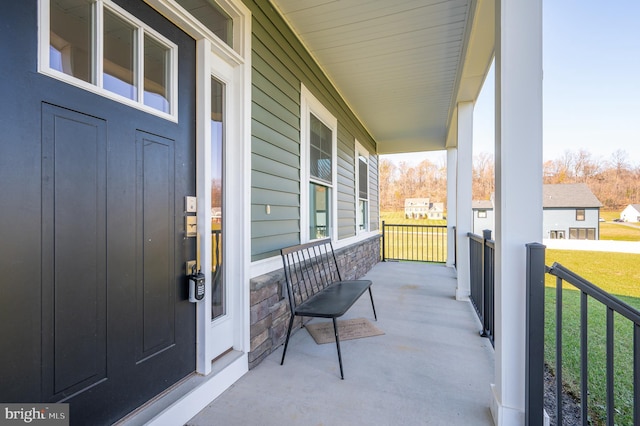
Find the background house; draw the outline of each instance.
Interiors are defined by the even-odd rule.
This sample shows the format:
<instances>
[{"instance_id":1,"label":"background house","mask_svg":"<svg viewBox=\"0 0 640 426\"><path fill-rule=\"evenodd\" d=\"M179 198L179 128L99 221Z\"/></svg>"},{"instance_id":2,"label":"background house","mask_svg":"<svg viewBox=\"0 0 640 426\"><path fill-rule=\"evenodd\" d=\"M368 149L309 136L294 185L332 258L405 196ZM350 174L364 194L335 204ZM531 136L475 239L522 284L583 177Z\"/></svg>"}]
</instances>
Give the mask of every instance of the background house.
<instances>
[{"instance_id":1,"label":"background house","mask_svg":"<svg viewBox=\"0 0 640 426\"><path fill-rule=\"evenodd\" d=\"M422 218L442 220L444 216L444 203L432 203L429 198L406 198L404 208L405 217L411 218L424 219Z\"/></svg>"},{"instance_id":2,"label":"background house","mask_svg":"<svg viewBox=\"0 0 640 426\"><path fill-rule=\"evenodd\" d=\"M622 211L620 215L620 219L625 222L640 222L640 204L630 204Z\"/></svg>"},{"instance_id":3,"label":"background house","mask_svg":"<svg viewBox=\"0 0 640 426\"><path fill-rule=\"evenodd\" d=\"M543 184L543 238L560 239L588 239L595 240L599 239L599 212L602 205L586 184L580 183L576 184Z\"/></svg>"},{"instance_id":4,"label":"background house","mask_svg":"<svg viewBox=\"0 0 640 426\"><path fill-rule=\"evenodd\" d=\"M493 232L495 220L493 197L489 200L472 200L473 222L473 233L477 235L483 235L483 230L490 230Z\"/></svg>"},{"instance_id":5,"label":"background house","mask_svg":"<svg viewBox=\"0 0 640 426\"><path fill-rule=\"evenodd\" d=\"M595 240L599 239L599 211L602 205L586 184L580 183L576 184L543 184L543 238L560 239L588 239ZM472 204L473 216L473 234L482 235L482 231L486 229L493 231L495 222L493 196L491 200L474 200ZM640 217L639 212L636 218Z\"/></svg>"}]
</instances>

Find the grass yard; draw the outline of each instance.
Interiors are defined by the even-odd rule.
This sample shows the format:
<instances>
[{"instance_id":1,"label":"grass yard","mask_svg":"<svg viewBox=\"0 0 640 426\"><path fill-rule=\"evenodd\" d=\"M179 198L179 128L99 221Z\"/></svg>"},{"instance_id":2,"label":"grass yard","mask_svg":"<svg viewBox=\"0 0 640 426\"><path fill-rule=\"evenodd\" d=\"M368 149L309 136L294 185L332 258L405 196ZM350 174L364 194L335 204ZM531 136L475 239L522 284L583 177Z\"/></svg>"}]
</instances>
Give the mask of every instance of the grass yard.
<instances>
[{"instance_id":1,"label":"grass yard","mask_svg":"<svg viewBox=\"0 0 640 426\"><path fill-rule=\"evenodd\" d=\"M616 222L612 221L620 217L620 211L601 211L599 216L607 222L600 222L600 239L603 240L630 241L640 241L640 228L634 225Z\"/></svg>"},{"instance_id":2,"label":"grass yard","mask_svg":"<svg viewBox=\"0 0 640 426\"><path fill-rule=\"evenodd\" d=\"M383 220L388 224L398 224L405 225L403 224L418 225L446 225L447 223L446 219L439 220L425 219L411 219L405 218L404 212L380 212L380 227Z\"/></svg>"},{"instance_id":3,"label":"grass yard","mask_svg":"<svg viewBox=\"0 0 640 426\"><path fill-rule=\"evenodd\" d=\"M604 219L608 222L612 221L620 217L620 211L614 210L600 210L600 217Z\"/></svg>"},{"instance_id":4,"label":"grass yard","mask_svg":"<svg viewBox=\"0 0 640 426\"><path fill-rule=\"evenodd\" d=\"M640 255L636 254L554 250L548 249L546 253L547 265L557 262L568 268L634 307L640 309ZM606 345L606 307L590 298L588 304L588 347L589 361L588 376L589 390L588 405L592 424L604 424L606 419ZM615 423L620 425L633 424L633 389L631 372L633 371L633 324L615 313L614 318L615 409L616 413ZM580 336L578 332L580 316L580 292L566 283L562 295L563 319L563 379L568 390L576 395L580 396ZM555 309L556 301L555 278L547 274L546 284L545 341L545 357L550 366L555 367Z\"/></svg>"},{"instance_id":5,"label":"grass yard","mask_svg":"<svg viewBox=\"0 0 640 426\"><path fill-rule=\"evenodd\" d=\"M609 222L600 222L600 239L603 240L630 241L640 241L640 228L623 223Z\"/></svg>"}]
</instances>

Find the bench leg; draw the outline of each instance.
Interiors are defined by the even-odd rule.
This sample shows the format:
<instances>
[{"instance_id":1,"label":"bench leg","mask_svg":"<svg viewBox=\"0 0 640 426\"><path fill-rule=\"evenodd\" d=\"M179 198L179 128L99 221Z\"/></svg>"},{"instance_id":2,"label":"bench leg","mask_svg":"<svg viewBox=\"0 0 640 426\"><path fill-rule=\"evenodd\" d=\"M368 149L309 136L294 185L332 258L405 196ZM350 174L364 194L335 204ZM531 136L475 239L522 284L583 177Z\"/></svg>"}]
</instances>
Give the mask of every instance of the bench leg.
<instances>
[{"instance_id":1,"label":"bench leg","mask_svg":"<svg viewBox=\"0 0 640 426\"><path fill-rule=\"evenodd\" d=\"M340 346L339 341L338 328L336 318L332 318L336 343L338 356L339 360L340 371L341 379L344 380L343 367L342 363Z\"/></svg>"},{"instance_id":2,"label":"bench leg","mask_svg":"<svg viewBox=\"0 0 640 426\"><path fill-rule=\"evenodd\" d=\"M371 287L368 288L368 289L370 297L373 310L375 320L377 321L377 316L373 299Z\"/></svg>"},{"instance_id":3,"label":"bench leg","mask_svg":"<svg viewBox=\"0 0 640 426\"><path fill-rule=\"evenodd\" d=\"M292 313L288 327L287 335L284 346L283 353L281 361L281 365L283 365L290 336L291 331L295 316Z\"/></svg>"}]
</instances>

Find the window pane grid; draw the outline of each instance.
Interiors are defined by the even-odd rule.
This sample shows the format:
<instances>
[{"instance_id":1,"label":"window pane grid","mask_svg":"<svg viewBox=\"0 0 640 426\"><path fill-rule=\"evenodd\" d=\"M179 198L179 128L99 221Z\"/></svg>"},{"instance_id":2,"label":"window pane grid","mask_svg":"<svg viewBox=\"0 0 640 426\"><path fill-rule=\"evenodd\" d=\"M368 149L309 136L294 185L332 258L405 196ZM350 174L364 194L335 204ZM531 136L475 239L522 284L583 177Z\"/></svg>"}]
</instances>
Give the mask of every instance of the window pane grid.
<instances>
[{"instance_id":1,"label":"window pane grid","mask_svg":"<svg viewBox=\"0 0 640 426\"><path fill-rule=\"evenodd\" d=\"M135 80L136 70L136 48L137 28L120 18L105 8L104 12L103 37L103 87L107 90L120 95L128 99L137 100L137 85Z\"/></svg>"},{"instance_id":2,"label":"window pane grid","mask_svg":"<svg viewBox=\"0 0 640 426\"><path fill-rule=\"evenodd\" d=\"M164 112L169 113L169 109L170 103L168 89L170 82L169 61L170 63L170 49L146 34L144 37L144 104L152 107Z\"/></svg>"},{"instance_id":3,"label":"window pane grid","mask_svg":"<svg viewBox=\"0 0 640 426\"><path fill-rule=\"evenodd\" d=\"M359 198L364 199L368 199L368 165L365 158L361 156L359 158L359 165L358 170L359 176L359 180L358 184L359 188Z\"/></svg>"},{"instance_id":4,"label":"window pane grid","mask_svg":"<svg viewBox=\"0 0 640 426\"><path fill-rule=\"evenodd\" d=\"M91 82L92 55L92 5L84 0L52 0L50 6L49 64L50 68L87 82Z\"/></svg>"},{"instance_id":5,"label":"window pane grid","mask_svg":"<svg viewBox=\"0 0 640 426\"><path fill-rule=\"evenodd\" d=\"M311 113L310 118L310 175L314 178L328 183L332 183L332 131Z\"/></svg>"},{"instance_id":6,"label":"window pane grid","mask_svg":"<svg viewBox=\"0 0 640 426\"><path fill-rule=\"evenodd\" d=\"M62 79L68 82L117 100L124 98L124 102L133 106L143 105L153 110L176 116L177 111L172 106L172 92L176 90L172 82L178 76L172 71L177 47L152 30L116 5L98 0L49 0L48 61L45 56L44 72L50 70L72 77ZM63 76L51 74L59 79Z\"/></svg>"}]
</instances>

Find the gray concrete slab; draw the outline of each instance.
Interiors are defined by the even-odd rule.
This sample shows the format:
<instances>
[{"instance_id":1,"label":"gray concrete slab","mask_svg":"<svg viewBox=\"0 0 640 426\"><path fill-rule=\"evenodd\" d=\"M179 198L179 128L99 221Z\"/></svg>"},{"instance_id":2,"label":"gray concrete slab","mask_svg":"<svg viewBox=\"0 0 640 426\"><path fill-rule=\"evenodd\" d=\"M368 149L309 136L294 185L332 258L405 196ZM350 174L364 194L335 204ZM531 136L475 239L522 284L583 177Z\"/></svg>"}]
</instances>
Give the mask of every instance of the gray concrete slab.
<instances>
[{"instance_id":1,"label":"gray concrete slab","mask_svg":"<svg viewBox=\"0 0 640 426\"><path fill-rule=\"evenodd\" d=\"M188 422L189 426L250 425L493 425L489 407L494 371L494 352L488 340L479 336L480 324L470 303L455 301L456 278L453 270L439 265L388 262L376 265L366 276L372 280L378 320L375 325L384 331L385 335L341 342L345 379L341 381L335 344L317 345L306 330L299 330L291 338L284 365L279 365L282 354L282 346ZM343 318L365 317L373 321L371 306L366 293Z\"/></svg>"}]
</instances>

